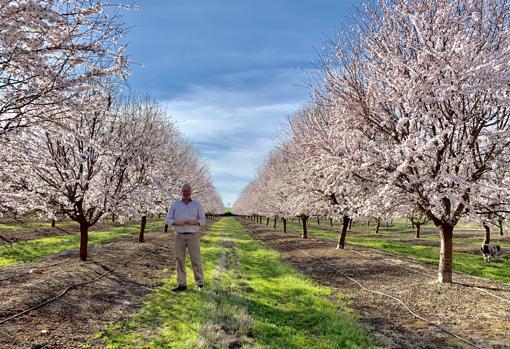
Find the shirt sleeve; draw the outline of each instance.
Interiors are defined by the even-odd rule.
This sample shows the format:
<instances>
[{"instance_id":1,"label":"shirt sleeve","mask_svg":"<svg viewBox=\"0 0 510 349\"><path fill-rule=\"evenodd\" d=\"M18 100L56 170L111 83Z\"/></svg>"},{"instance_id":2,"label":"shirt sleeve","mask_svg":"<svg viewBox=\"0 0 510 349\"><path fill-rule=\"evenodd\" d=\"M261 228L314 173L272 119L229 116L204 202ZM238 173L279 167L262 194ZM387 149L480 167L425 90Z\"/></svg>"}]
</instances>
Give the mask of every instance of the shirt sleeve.
<instances>
[{"instance_id":1,"label":"shirt sleeve","mask_svg":"<svg viewBox=\"0 0 510 349\"><path fill-rule=\"evenodd\" d=\"M200 225L200 226L205 225L206 221L205 216L205 211L202 205L199 202L198 207L198 221Z\"/></svg>"},{"instance_id":2,"label":"shirt sleeve","mask_svg":"<svg viewBox=\"0 0 510 349\"><path fill-rule=\"evenodd\" d=\"M169 207L168 212L166 218L166 223L168 226L172 226L174 222L174 220L175 208L173 204Z\"/></svg>"}]
</instances>

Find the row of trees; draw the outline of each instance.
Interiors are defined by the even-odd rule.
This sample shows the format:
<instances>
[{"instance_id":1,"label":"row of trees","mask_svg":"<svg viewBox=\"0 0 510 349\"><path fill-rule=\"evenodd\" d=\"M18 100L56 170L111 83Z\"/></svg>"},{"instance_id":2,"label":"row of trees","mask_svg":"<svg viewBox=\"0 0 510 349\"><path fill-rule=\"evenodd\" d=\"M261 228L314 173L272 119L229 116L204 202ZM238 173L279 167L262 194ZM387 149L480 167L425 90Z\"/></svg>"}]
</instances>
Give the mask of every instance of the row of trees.
<instances>
[{"instance_id":1,"label":"row of trees","mask_svg":"<svg viewBox=\"0 0 510 349\"><path fill-rule=\"evenodd\" d=\"M424 216L438 228L441 236L439 282L452 282L453 231L461 218L473 219L486 223L501 222L509 212L510 116L510 30L510 10L508 1L436 0L414 1L378 0L362 9L352 24L341 32L337 40L328 45L323 58L322 71L312 89L314 100L293 116L284 130L281 144L274 149L234 206L235 213L287 217L329 216L341 220L343 224L338 247L343 248L349 220L354 217L371 217L377 219L396 217Z\"/></svg>"},{"instance_id":2,"label":"row of trees","mask_svg":"<svg viewBox=\"0 0 510 349\"><path fill-rule=\"evenodd\" d=\"M5 27L0 32L0 212L35 213L55 220L58 211L79 223L81 235L80 258L86 260L87 254L88 230L108 213L124 216L137 216L142 217L141 242L147 214L165 212L170 202L179 196L181 184L191 182L196 197L202 200L208 213L223 213L223 204L213 185L208 167L202 162L198 153L186 142L161 106L149 97L123 96L119 91L128 72L124 48L117 43L125 31L119 20L119 15L100 1L0 1L0 17Z\"/></svg>"}]
</instances>

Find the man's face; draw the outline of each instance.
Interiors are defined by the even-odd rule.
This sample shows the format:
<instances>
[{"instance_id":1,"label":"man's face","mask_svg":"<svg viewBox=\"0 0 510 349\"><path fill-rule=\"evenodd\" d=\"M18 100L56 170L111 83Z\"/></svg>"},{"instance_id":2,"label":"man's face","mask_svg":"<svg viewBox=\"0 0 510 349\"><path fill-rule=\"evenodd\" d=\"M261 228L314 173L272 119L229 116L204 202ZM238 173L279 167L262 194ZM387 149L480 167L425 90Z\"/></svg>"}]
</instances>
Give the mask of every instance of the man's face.
<instances>
[{"instance_id":1,"label":"man's face","mask_svg":"<svg viewBox=\"0 0 510 349\"><path fill-rule=\"evenodd\" d=\"M182 192L183 198L189 198L191 194L191 188L187 186L185 186L182 188Z\"/></svg>"}]
</instances>

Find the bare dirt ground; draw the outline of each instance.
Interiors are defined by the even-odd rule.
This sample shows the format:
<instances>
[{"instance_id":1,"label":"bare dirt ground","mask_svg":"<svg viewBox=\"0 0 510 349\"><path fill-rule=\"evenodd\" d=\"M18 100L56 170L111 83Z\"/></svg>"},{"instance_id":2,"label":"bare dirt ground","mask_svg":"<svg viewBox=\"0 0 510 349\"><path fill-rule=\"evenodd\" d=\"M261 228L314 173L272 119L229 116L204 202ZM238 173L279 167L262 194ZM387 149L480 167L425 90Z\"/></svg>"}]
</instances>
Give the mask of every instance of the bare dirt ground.
<instances>
[{"instance_id":1,"label":"bare dirt ground","mask_svg":"<svg viewBox=\"0 0 510 349\"><path fill-rule=\"evenodd\" d=\"M375 250L349 246L344 250L334 250L335 244L330 241L315 238L303 240L294 234L289 233L285 234L277 229L239 219L254 237L280 252L284 260L307 275L347 296L348 300L359 314L361 323L371 332L374 337L382 342L381 348L469 348L476 347L465 343L435 326L413 316L399 303L394 299L362 290L357 284L343 276L340 271L357 280L366 288L391 295L401 300L419 315L440 325L471 342L480 348L510 348L510 285L456 273L453 284L440 284L435 281L436 269L431 266ZM325 263L336 269L329 268Z\"/></svg>"},{"instance_id":2,"label":"bare dirt ground","mask_svg":"<svg viewBox=\"0 0 510 349\"><path fill-rule=\"evenodd\" d=\"M80 262L77 251L71 251L53 256L35 263L28 263L0 269L0 313L0 322L10 316L60 294L68 286L96 278L108 270L118 268L97 281L71 290L57 300L27 314L0 325L0 348L7 349L32 348L80 348L97 331L101 329L108 323L126 319L141 306L144 296L162 284L160 280L174 272L174 232L166 233L159 230L146 232L146 243L137 243L137 236L122 238L100 245L89 247L89 259L85 262ZM10 280L13 275L18 275L28 273ZM204 227L204 232L209 224Z\"/></svg>"}]
</instances>

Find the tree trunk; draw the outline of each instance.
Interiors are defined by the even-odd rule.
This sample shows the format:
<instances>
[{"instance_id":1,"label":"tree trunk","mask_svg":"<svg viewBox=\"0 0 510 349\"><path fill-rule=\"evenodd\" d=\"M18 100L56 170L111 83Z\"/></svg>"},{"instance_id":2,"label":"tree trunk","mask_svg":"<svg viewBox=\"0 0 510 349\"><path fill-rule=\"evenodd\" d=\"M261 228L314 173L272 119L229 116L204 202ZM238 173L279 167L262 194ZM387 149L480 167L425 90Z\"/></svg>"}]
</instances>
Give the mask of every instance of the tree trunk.
<instances>
[{"instance_id":1,"label":"tree trunk","mask_svg":"<svg viewBox=\"0 0 510 349\"><path fill-rule=\"evenodd\" d=\"M499 235L502 236L504 235L503 228L503 219L499 219L498 221L499 231Z\"/></svg>"},{"instance_id":2,"label":"tree trunk","mask_svg":"<svg viewBox=\"0 0 510 349\"><path fill-rule=\"evenodd\" d=\"M330 226L333 227L333 220L334 219L330 218Z\"/></svg>"},{"instance_id":3,"label":"tree trunk","mask_svg":"<svg viewBox=\"0 0 510 349\"><path fill-rule=\"evenodd\" d=\"M165 224L164 231L166 234L168 231L168 224Z\"/></svg>"},{"instance_id":4,"label":"tree trunk","mask_svg":"<svg viewBox=\"0 0 510 349\"><path fill-rule=\"evenodd\" d=\"M56 223L55 219L52 219L51 223L51 227L55 227Z\"/></svg>"},{"instance_id":5,"label":"tree trunk","mask_svg":"<svg viewBox=\"0 0 510 349\"><path fill-rule=\"evenodd\" d=\"M453 247L453 226L446 223L440 226L441 241L440 254L440 258L438 272L438 281L441 283L452 283L452 269Z\"/></svg>"},{"instance_id":6,"label":"tree trunk","mask_svg":"<svg viewBox=\"0 0 510 349\"><path fill-rule=\"evenodd\" d=\"M344 214L342 222L342 228L339 237L338 242L337 249L344 249L345 243L346 234L348 229L350 218Z\"/></svg>"},{"instance_id":7,"label":"tree trunk","mask_svg":"<svg viewBox=\"0 0 510 349\"><path fill-rule=\"evenodd\" d=\"M146 223L147 218L145 214L144 216L142 216L140 228L139 237L139 242L144 242L144 235Z\"/></svg>"},{"instance_id":8,"label":"tree trunk","mask_svg":"<svg viewBox=\"0 0 510 349\"><path fill-rule=\"evenodd\" d=\"M416 228L416 238L420 238L420 235L421 223L417 223L415 224Z\"/></svg>"},{"instance_id":9,"label":"tree trunk","mask_svg":"<svg viewBox=\"0 0 510 349\"><path fill-rule=\"evenodd\" d=\"M352 217L349 221L349 229L348 227L349 231L352 229L353 220Z\"/></svg>"},{"instance_id":10,"label":"tree trunk","mask_svg":"<svg viewBox=\"0 0 510 349\"><path fill-rule=\"evenodd\" d=\"M370 225L370 221L368 219L367 223L367 227L371 226Z\"/></svg>"},{"instance_id":11,"label":"tree trunk","mask_svg":"<svg viewBox=\"0 0 510 349\"><path fill-rule=\"evenodd\" d=\"M489 244L491 239L490 227L488 223L484 222L483 225L483 226L485 230L485 237L483 243L485 244Z\"/></svg>"},{"instance_id":12,"label":"tree trunk","mask_svg":"<svg viewBox=\"0 0 510 349\"><path fill-rule=\"evenodd\" d=\"M317 220L317 224L319 227L320 223L320 218L318 218Z\"/></svg>"},{"instance_id":13,"label":"tree trunk","mask_svg":"<svg viewBox=\"0 0 510 349\"><path fill-rule=\"evenodd\" d=\"M158 213L158 219L161 219L161 213Z\"/></svg>"},{"instance_id":14,"label":"tree trunk","mask_svg":"<svg viewBox=\"0 0 510 349\"><path fill-rule=\"evenodd\" d=\"M112 222L115 222L115 213L112 213Z\"/></svg>"},{"instance_id":15,"label":"tree trunk","mask_svg":"<svg viewBox=\"0 0 510 349\"><path fill-rule=\"evenodd\" d=\"M287 233L287 220L286 218L282 218L283 222L283 227L284 233Z\"/></svg>"},{"instance_id":16,"label":"tree trunk","mask_svg":"<svg viewBox=\"0 0 510 349\"><path fill-rule=\"evenodd\" d=\"M277 218L277 216L274 216L274 219L273 228L276 228Z\"/></svg>"},{"instance_id":17,"label":"tree trunk","mask_svg":"<svg viewBox=\"0 0 510 349\"><path fill-rule=\"evenodd\" d=\"M88 223L84 222L80 222L80 258L82 261L86 261L88 252L87 247L88 249Z\"/></svg>"},{"instance_id":18,"label":"tree trunk","mask_svg":"<svg viewBox=\"0 0 510 349\"><path fill-rule=\"evenodd\" d=\"M302 239L306 239L308 238L307 231L307 222L308 216L301 216L303 232L302 233Z\"/></svg>"},{"instance_id":19,"label":"tree trunk","mask_svg":"<svg viewBox=\"0 0 510 349\"><path fill-rule=\"evenodd\" d=\"M377 219L377 221L375 233L377 234L379 233L380 223L380 219Z\"/></svg>"}]
</instances>

